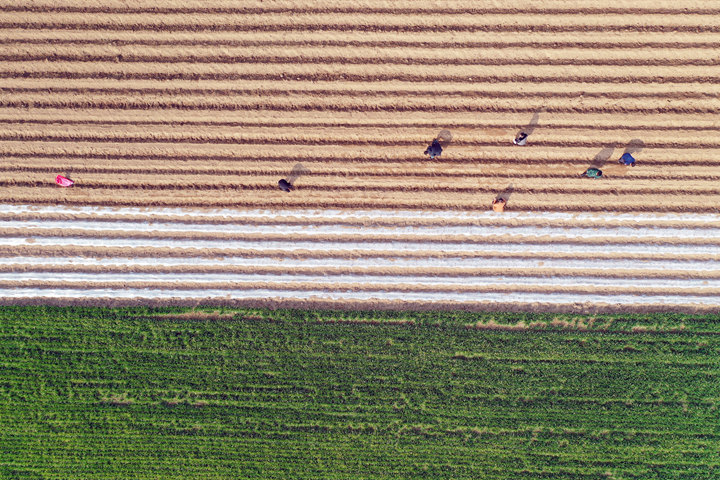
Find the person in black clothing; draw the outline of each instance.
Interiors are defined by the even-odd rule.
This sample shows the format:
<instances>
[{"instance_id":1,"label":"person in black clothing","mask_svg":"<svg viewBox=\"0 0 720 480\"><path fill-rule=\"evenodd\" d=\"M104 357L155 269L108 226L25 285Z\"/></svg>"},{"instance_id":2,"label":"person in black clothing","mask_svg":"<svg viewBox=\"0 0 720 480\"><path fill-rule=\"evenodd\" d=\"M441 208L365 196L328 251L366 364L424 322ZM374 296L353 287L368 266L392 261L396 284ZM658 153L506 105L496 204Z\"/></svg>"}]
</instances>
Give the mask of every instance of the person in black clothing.
<instances>
[{"instance_id":1,"label":"person in black clothing","mask_svg":"<svg viewBox=\"0 0 720 480\"><path fill-rule=\"evenodd\" d=\"M279 188L284 191L289 193L294 188L291 183L290 183L284 179L279 179L278 184Z\"/></svg>"},{"instance_id":2,"label":"person in black clothing","mask_svg":"<svg viewBox=\"0 0 720 480\"><path fill-rule=\"evenodd\" d=\"M429 155L431 159L433 159L437 156L440 156L442 152L442 147L438 140L434 139L429 147L425 150L424 154Z\"/></svg>"}]
</instances>

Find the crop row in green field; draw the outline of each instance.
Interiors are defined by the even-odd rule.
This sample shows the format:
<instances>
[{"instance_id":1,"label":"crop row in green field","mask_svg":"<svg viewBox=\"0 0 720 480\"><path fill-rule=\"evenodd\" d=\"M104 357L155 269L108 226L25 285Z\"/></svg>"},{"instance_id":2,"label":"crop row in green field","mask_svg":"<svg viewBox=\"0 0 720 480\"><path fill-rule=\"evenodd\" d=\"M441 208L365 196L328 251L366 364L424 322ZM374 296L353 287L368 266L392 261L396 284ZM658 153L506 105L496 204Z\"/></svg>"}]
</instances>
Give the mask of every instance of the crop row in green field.
<instances>
[{"instance_id":1,"label":"crop row in green field","mask_svg":"<svg viewBox=\"0 0 720 480\"><path fill-rule=\"evenodd\" d=\"M719 479L720 473L720 316L691 316L674 314L581 316L548 314L437 312L346 312L271 310L103 309L31 307L10 307L0 310L0 478L512 478Z\"/></svg>"}]
</instances>

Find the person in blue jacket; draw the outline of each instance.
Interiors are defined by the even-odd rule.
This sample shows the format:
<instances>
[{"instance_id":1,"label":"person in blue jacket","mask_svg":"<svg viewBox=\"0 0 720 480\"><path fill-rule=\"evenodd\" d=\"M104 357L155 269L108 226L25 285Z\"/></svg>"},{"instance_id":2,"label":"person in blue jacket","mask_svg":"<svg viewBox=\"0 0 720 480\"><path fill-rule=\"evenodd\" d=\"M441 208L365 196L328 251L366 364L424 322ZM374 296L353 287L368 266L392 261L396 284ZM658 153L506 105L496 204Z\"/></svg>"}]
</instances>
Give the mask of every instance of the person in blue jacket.
<instances>
[{"instance_id":1,"label":"person in blue jacket","mask_svg":"<svg viewBox=\"0 0 720 480\"><path fill-rule=\"evenodd\" d=\"M624 165L629 166L627 165L634 167L636 162L634 158L631 154L626 152L621 157L619 161L619 163L623 163Z\"/></svg>"}]
</instances>

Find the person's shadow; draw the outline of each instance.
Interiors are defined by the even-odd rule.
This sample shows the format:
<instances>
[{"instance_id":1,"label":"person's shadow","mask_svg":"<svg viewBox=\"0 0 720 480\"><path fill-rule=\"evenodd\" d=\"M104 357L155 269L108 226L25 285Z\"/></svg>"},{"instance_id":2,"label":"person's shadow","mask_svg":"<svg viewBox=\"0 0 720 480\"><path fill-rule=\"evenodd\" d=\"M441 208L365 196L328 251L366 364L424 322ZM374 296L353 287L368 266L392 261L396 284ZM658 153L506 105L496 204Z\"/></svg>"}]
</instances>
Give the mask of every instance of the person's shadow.
<instances>
[{"instance_id":1,"label":"person's shadow","mask_svg":"<svg viewBox=\"0 0 720 480\"><path fill-rule=\"evenodd\" d=\"M591 162L590 166L587 168L594 168L601 169L607 162L611 157L614 151L615 147L613 146L606 146L599 152L595 156Z\"/></svg>"},{"instance_id":2,"label":"person's shadow","mask_svg":"<svg viewBox=\"0 0 720 480\"><path fill-rule=\"evenodd\" d=\"M297 179L304 175L310 174L311 173L309 169L305 167L302 163L297 163L293 168L287 179L287 182L293 185Z\"/></svg>"},{"instance_id":3,"label":"person's shadow","mask_svg":"<svg viewBox=\"0 0 720 480\"><path fill-rule=\"evenodd\" d=\"M623 153L627 153L631 154L638 153L643 150L645 146L644 142L640 139L632 139L627 145Z\"/></svg>"},{"instance_id":4,"label":"person's shadow","mask_svg":"<svg viewBox=\"0 0 720 480\"><path fill-rule=\"evenodd\" d=\"M514 185L511 183L501 192L496 195L495 199L496 201L501 199L505 201L506 205L507 204L511 196L514 191Z\"/></svg>"},{"instance_id":5,"label":"person's shadow","mask_svg":"<svg viewBox=\"0 0 720 480\"><path fill-rule=\"evenodd\" d=\"M530 136L534 131L537 127L539 123L539 116L543 109L542 107L535 112L528 125L519 130L515 137L517 139L521 134L525 134L526 138Z\"/></svg>"},{"instance_id":6,"label":"person's shadow","mask_svg":"<svg viewBox=\"0 0 720 480\"><path fill-rule=\"evenodd\" d=\"M435 138L444 150L452 141L453 139L453 136L450 130L444 129L446 130L441 130Z\"/></svg>"}]
</instances>

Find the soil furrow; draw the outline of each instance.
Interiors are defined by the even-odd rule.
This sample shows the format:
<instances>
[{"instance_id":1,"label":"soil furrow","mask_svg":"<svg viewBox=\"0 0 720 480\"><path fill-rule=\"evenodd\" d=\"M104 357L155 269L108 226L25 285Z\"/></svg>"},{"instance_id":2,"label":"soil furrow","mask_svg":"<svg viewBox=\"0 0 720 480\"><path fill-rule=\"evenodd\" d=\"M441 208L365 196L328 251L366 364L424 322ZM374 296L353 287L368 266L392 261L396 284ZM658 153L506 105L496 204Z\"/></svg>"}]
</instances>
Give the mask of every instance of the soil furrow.
<instances>
[{"instance_id":1,"label":"soil furrow","mask_svg":"<svg viewBox=\"0 0 720 480\"><path fill-rule=\"evenodd\" d=\"M669 75L664 76L650 75L596 75L544 76L521 73L514 75L497 75L477 74L470 77L464 75L408 74L404 73L390 74L359 74L346 72L296 73L286 76L282 73L198 72L181 71L167 72L91 71L32 71L24 70L0 70L0 78L53 79L71 80L76 79L143 80L167 81L172 80L199 81L283 81L292 80L312 82L364 82L368 83L386 81L474 84L479 82L490 83L615 83L626 84L630 82L634 84L652 83L671 84L693 83L704 84L720 84L720 80L717 76Z\"/></svg>"},{"instance_id":2,"label":"soil furrow","mask_svg":"<svg viewBox=\"0 0 720 480\"><path fill-rule=\"evenodd\" d=\"M720 191L717 187L705 188L692 187L672 188L648 188L636 187L622 188L606 184L590 183L585 182L586 188L554 187L514 187L513 194L568 194L572 195L607 194L615 196L628 194L643 195L691 195L720 196ZM168 191L192 189L196 191L233 191L277 191L277 186L274 181L254 184L242 183L209 183L203 184L198 182L162 184L125 181L118 181L114 183L88 180L82 183L83 190L122 189L126 191L138 190L143 191ZM442 185L421 186L416 183L409 183L405 185L371 185L359 183L352 183L352 190L356 192L422 192L442 194L446 193L493 194L497 193L497 188L487 186L457 187ZM0 180L0 187L26 187L56 190L56 186L48 180L33 181L13 180ZM346 187L347 182L340 181L336 183L325 185L305 183L301 186L296 186L296 191L319 192L331 193Z\"/></svg>"},{"instance_id":3,"label":"soil furrow","mask_svg":"<svg viewBox=\"0 0 720 480\"><path fill-rule=\"evenodd\" d=\"M571 48L576 49L620 49L627 50L650 49L720 49L720 42L706 41L684 41L666 42L638 40L634 41L603 42L563 41L467 41L455 42L424 40L420 41L402 40L291 40L287 39L267 40L242 40L220 39L208 40L202 39L192 40L127 39L113 38L113 40L80 38L75 39L59 38L0 38L0 45L94 45L105 46L109 43L115 46L144 46L149 47L162 46L223 47L264 47L269 46L302 47L310 46L319 47L350 47L397 48L476 49Z\"/></svg>"},{"instance_id":4,"label":"soil furrow","mask_svg":"<svg viewBox=\"0 0 720 480\"><path fill-rule=\"evenodd\" d=\"M76 23L44 21L2 21L0 25L0 29L32 30L117 31L196 32L294 32L298 31L321 32L395 32L402 33L425 32L500 32L554 33L575 32L631 32L644 33L648 32L667 33L683 32L696 33L720 33L720 25L653 24L619 24L611 23L599 25L591 24L562 25L542 24L459 24L452 25L435 23L428 25L414 24L372 24L350 23L343 24L335 23L269 23L262 24L220 23L205 24L199 23L150 23L146 22L100 23Z\"/></svg>"},{"instance_id":5,"label":"soil furrow","mask_svg":"<svg viewBox=\"0 0 720 480\"><path fill-rule=\"evenodd\" d=\"M589 281L593 278L675 280L716 280L720 279L720 269L715 271L654 270L642 269L625 270L619 269L614 270L587 268L560 268L530 267L521 269L414 267L377 267L372 265L361 267L341 267L329 265L321 267L310 267L294 266L290 268L283 266L237 266L227 265L205 266L186 265L178 266L152 265L123 265L119 266L97 265L31 265L18 263L16 264L0 265L0 273L36 273L41 274L64 273L106 274L119 275L126 273L139 273L163 275L174 274L236 274L259 275L278 275L278 280L292 280L294 276L308 275L327 276L335 275L413 277L453 277L458 278L471 277L472 282L485 283L493 279L483 277L503 277L507 278L524 277L550 278L557 277L578 277L578 281Z\"/></svg>"},{"instance_id":6,"label":"soil furrow","mask_svg":"<svg viewBox=\"0 0 720 480\"><path fill-rule=\"evenodd\" d=\"M118 54L114 55L100 55L80 54L76 55L55 53L37 54L20 53L22 54L0 54L0 62L47 62L51 64L55 62L89 63L100 62L167 64L183 63L202 64L268 64L321 65L325 64L370 65L408 65L509 66L517 65L530 66L546 65L555 66L671 66L720 66L720 58L686 58L674 59L664 58L642 59L624 58L620 59L602 58L591 58L585 59L575 58L561 59L539 58L499 58L477 57L471 59L451 58L425 58L405 56L401 58L385 57L332 57L328 56L316 57L299 56L295 57L220 55L180 55L174 56Z\"/></svg>"},{"instance_id":7,"label":"soil furrow","mask_svg":"<svg viewBox=\"0 0 720 480\"><path fill-rule=\"evenodd\" d=\"M49 119L11 118L0 118L0 124L27 125L60 125L143 126L165 126L169 127L182 126L243 128L243 127L266 128L314 128L318 127L329 128L372 128L382 129L413 128L420 129L435 128L436 122L391 123L375 122L361 122L345 123L330 121L303 122L299 121L286 122L281 119L272 122L254 121L192 120L114 120L110 118L104 120ZM710 125L667 125L646 124L631 126L640 131L720 131L720 126ZM622 125L568 124L554 123L543 123L542 128L553 130L600 130L604 131L621 130L626 131L630 127ZM517 125L509 123L454 123L442 122L446 128L467 129L516 129Z\"/></svg>"},{"instance_id":8,"label":"soil furrow","mask_svg":"<svg viewBox=\"0 0 720 480\"><path fill-rule=\"evenodd\" d=\"M714 99L719 97L718 93L710 92L682 91L651 92L619 92L615 91L599 92L577 91L530 91L519 92L515 91L449 90L438 90L433 92L410 90L371 90L319 89L305 90L297 88L289 89L226 89L202 88L135 88L127 87L121 88L105 87L99 88L79 87L0 87L0 92L15 95L26 93L58 94L63 93L81 94L148 95L189 96L262 96L285 97L310 93L321 96L344 95L359 97L378 97L385 96L396 97L429 97L510 98L554 98L574 98L582 96L588 98L617 99L631 98Z\"/></svg>"},{"instance_id":9,"label":"soil furrow","mask_svg":"<svg viewBox=\"0 0 720 480\"><path fill-rule=\"evenodd\" d=\"M0 172L11 174L20 172L50 174L55 174L59 171L65 172L70 170L75 177L91 174L144 175L161 175L168 179L171 175L185 178L189 175L196 176L287 176L288 168L231 169L195 168L189 167L180 169L164 168L139 168L134 166L108 167L88 165L74 166L60 162L61 158L52 165L31 167L14 165L0 166ZM577 174L519 174L506 172L494 173L490 172L482 173L475 171L445 172L425 172L416 171L403 174L403 178L429 178L433 179L458 178L523 180L532 179L577 179ZM339 184L345 184L345 177L360 178L379 178L389 181L397 181L396 171L390 165L387 170L368 171L361 169L351 171L338 169L321 171L314 167L311 171L313 178L324 177L335 178ZM657 180L682 182L691 181L707 182L720 180L720 175L696 175L680 172L674 175L660 174L633 174L632 180ZM217 188L239 189L243 185L232 183ZM204 184L194 181L192 186ZM14 180L8 184L19 185ZM35 185L41 185L45 182L38 181ZM471 191L478 191L476 187ZM521 161L516 163L525 164ZM630 190L637 193L635 189Z\"/></svg>"},{"instance_id":10,"label":"soil furrow","mask_svg":"<svg viewBox=\"0 0 720 480\"><path fill-rule=\"evenodd\" d=\"M105 101L77 101L5 100L0 102L0 108L70 109L125 110L156 110L227 111L247 111L258 110L283 112L288 111L295 112L299 111L314 112L320 111L355 112L464 112L533 113L538 110L538 106L508 106L489 104L465 105L440 105L426 104L410 105L382 104L370 105L363 104L345 105L333 105L313 103L299 104L282 104L266 102L249 102L244 104L225 102L216 102L158 101L154 102L122 101L111 102ZM630 113L657 114L680 113L691 115L717 113L720 108L697 106L680 106L632 107L619 105L609 106L598 105L581 107L567 106L549 106L545 108L547 113Z\"/></svg>"},{"instance_id":11,"label":"soil furrow","mask_svg":"<svg viewBox=\"0 0 720 480\"><path fill-rule=\"evenodd\" d=\"M148 14L155 15L172 14L195 15L210 14L233 15L295 14L374 14L397 15L424 15L428 14L445 15L577 15L696 15L720 15L720 9L712 8L659 8L655 7L635 8L601 7L549 8L527 7L516 8L484 7L461 8L450 6L439 8L431 6L423 7L352 7L344 6L286 7L273 6L253 7L207 7L197 8L175 7L163 7L157 6L140 8L127 6L123 7L109 7L50 5L7 5L0 7L0 12L109 14Z\"/></svg>"},{"instance_id":12,"label":"soil furrow","mask_svg":"<svg viewBox=\"0 0 720 480\"><path fill-rule=\"evenodd\" d=\"M539 152L546 158L518 158L514 156L503 157L487 156L479 158L460 157L462 158L444 157L435 163L419 160L420 155L399 155L391 158L375 156L356 156L354 150L350 156L339 155L326 157L313 155L309 153L303 155L285 156L264 155L255 153L255 161L287 162L285 164L301 161L324 163L340 165L345 163L365 165L370 164L394 167L398 162L417 169L424 165L446 168L450 165L460 165L472 167L496 163L503 164L510 162L519 166L536 165L547 166L560 163L571 166L573 169L582 167L587 168L593 160L592 156L576 155L570 158L560 152L554 152L551 159L546 152ZM165 150L147 154L89 153L68 152L65 148L49 152L35 151L27 153L1 149L4 145L0 144L0 153L4 158L23 159L45 158L57 161L61 159L91 159L104 165L108 162L126 161L137 162L157 161L168 162L197 162L212 163L220 161L234 164L247 162L245 158L239 154L229 155L207 154L168 154ZM655 167L666 165L678 165L678 160L674 152L665 160L655 153L655 158L643 161L644 165ZM716 161L697 160L684 157L683 162L694 167L720 167L720 160ZM82 165L92 165L85 161Z\"/></svg>"},{"instance_id":13,"label":"soil furrow","mask_svg":"<svg viewBox=\"0 0 720 480\"><path fill-rule=\"evenodd\" d=\"M420 139L401 139L396 137L392 139L382 139L364 138L354 139L332 138L328 136L324 138L273 138L269 136L255 138L239 134L219 136L211 135L188 137L181 134L152 134L155 136L113 134L109 132L104 135L82 134L66 134L23 132L0 132L0 141L21 142L70 142L107 143L180 143L203 144L252 145L293 145L316 146L379 146L383 147L404 146L411 146L421 149L424 142ZM564 141L543 140L540 145L544 147L608 148L608 141L586 141L569 139ZM705 142L701 147L694 143L682 143L673 141L644 143L644 148L685 149L693 148L712 149L720 149L720 143ZM454 142L454 147L498 147L507 146L508 141L464 139Z\"/></svg>"}]
</instances>

